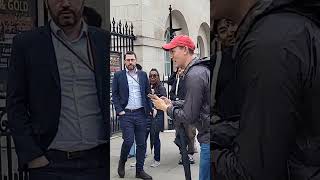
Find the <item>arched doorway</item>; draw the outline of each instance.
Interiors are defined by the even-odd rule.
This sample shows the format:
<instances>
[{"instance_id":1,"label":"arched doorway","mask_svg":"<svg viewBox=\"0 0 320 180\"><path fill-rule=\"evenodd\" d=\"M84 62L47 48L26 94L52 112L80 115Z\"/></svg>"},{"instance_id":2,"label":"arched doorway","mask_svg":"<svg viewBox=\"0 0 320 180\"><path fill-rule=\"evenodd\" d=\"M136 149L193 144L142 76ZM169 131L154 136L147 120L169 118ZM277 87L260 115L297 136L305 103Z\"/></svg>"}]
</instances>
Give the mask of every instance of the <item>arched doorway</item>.
<instances>
[{"instance_id":1,"label":"arched doorway","mask_svg":"<svg viewBox=\"0 0 320 180\"><path fill-rule=\"evenodd\" d=\"M198 48L199 53L198 53L200 57L208 57L210 54L210 29L209 25L205 22L203 22L200 26L198 33L197 39L197 43L199 50Z\"/></svg>"},{"instance_id":2,"label":"arched doorway","mask_svg":"<svg viewBox=\"0 0 320 180\"><path fill-rule=\"evenodd\" d=\"M177 31L176 30L175 35L189 35L189 31L185 18L182 13L178 10L173 10L171 11L172 19L172 24L173 28L183 28L179 31ZM170 56L168 52L165 52L164 57L165 62L164 64L165 68L165 72L164 72L166 76L171 74L171 66L173 65L171 62ZM170 37L169 30L170 22L169 15L168 15L166 23L166 30L164 34L164 38L166 42L166 43L170 42Z\"/></svg>"}]
</instances>

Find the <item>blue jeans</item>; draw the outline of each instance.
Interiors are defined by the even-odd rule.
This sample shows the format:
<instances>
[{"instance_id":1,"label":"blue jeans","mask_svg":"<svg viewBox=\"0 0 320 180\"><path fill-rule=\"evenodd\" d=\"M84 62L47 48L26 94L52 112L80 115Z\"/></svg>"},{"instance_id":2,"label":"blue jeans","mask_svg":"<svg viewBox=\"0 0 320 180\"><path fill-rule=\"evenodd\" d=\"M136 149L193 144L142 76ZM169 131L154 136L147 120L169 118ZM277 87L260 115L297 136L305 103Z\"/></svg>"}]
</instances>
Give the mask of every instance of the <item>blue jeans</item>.
<instances>
[{"instance_id":1,"label":"blue jeans","mask_svg":"<svg viewBox=\"0 0 320 180\"><path fill-rule=\"evenodd\" d=\"M200 144L201 149L200 156L199 173L199 180L210 180L210 175L211 177L210 171L211 167L210 156L210 144Z\"/></svg>"},{"instance_id":2,"label":"blue jeans","mask_svg":"<svg viewBox=\"0 0 320 180\"><path fill-rule=\"evenodd\" d=\"M143 169L145 158L146 142L145 144L146 124L146 116L144 110L140 110L142 111L132 112L128 112L127 111L125 115L119 117L120 122L120 126L122 130L122 136L123 140L124 140L121 148L121 152L120 159L125 162L127 161L127 157L132 146L134 142L134 138L135 138L136 144L136 171L138 172L143 171Z\"/></svg>"}]
</instances>

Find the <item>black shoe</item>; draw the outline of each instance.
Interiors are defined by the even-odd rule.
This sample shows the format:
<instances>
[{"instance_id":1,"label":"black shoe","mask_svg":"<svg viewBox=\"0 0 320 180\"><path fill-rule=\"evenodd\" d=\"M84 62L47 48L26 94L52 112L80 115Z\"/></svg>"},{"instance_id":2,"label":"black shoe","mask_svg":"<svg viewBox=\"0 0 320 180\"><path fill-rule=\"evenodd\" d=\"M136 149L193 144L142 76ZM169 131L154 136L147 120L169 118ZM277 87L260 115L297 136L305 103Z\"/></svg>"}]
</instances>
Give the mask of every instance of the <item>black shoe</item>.
<instances>
[{"instance_id":1,"label":"black shoe","mask_svg":"<svg viewBox=\"0 0 320 180\"><path fill-rule=\"evenodd\" d=\"M195 164L195 161L193 157L190 158L189 156L189 163L191 164ZM179 160L178 164L181 165L183 165L182 159L179 159Z\"/></svg>"},{"instance_id":2,"label":"black shoe","mask_svg":"<svg viewBox=\"0 0 320 180\"><path fill-rule=\"evenodd\" d=\"M125 161L119 160L118 169L118 174L120 178L124 178L125 174Z\"/></svg>"},{"instance_id":3,"label":"black shoe","mask_svg":"<svg viewBox=\"0 0 320 180\"><path fill-rule=\"evenodd\" d=\"M145 172L143 171L139 171L141 172L136 172L136 178L138 178L146 180L152 180L152 177Z\"/></svg>"}]
</instances>

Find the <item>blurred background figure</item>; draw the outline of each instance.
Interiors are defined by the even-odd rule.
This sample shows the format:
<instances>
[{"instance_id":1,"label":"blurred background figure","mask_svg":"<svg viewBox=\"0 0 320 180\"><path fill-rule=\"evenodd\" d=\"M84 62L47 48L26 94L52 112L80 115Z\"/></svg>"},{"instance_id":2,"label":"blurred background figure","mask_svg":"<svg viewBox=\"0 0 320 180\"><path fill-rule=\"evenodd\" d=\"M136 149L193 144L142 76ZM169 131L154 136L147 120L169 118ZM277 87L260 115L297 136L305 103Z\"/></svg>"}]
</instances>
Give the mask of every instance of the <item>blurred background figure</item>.
<instances>
[{"instance_id":1,"label":"blurred background figure","mask_svg":"<svg viewBox=\"0 0 320 180\"><path fill-rule=\"evenodd\" d=\"M154 148L154 160L152 164L149 166L154 167L156 167L160 165L160 150L161 146L160 137L159 138L160 131L164 131L164 112L162 111L157 111L156 109L152 109L154 110L153 117L154 118L148 119L147 127L146 140L146 142L150 133L150 139L151 153L153 148ZM167 93L165 87L161 84L160 79L159 73L157 69L154 68L150 70L149 75L149 80L151 89L151 93L156 95L159 97L166 97Z\"/></svg>"},{"instance_id":2,"label":"blurred background figure","mask_svg":"<svg viewBox=\"0 0 320 180\"><path fill-rule=\"evenodd\" d=\"M184 71L184 69L180 67L181 68L176 68L176 69L171 75L168 80L168 84L171 85L171 89L169 93L170 100L174 101L183 100L184 100L186 92L186 91L184 83L184 78L181 77ZM196 129L193 125L184 123L184 127L188 138L188 143L187 147L190 164L194 164L195 162L193 155L197 152L196 145L195 146ZM179 132L177 131L179 131L178 124L175 123L176 136ZM180 158L178 164L182 165L182 158Z\"/></svg>"},{"instance_id":3,"label":"blurred background figure","mask_svg":"<svg viewBox=\"0 0 320 180\"><path fill-rule=\"evenodd\" d=\"M85 21L89 26L93 26L101 28L102 22L102 18L100 14L94 9L90 7L86 6L84 6L83 13L83 17Z\"/></svg>"}]
</instances>

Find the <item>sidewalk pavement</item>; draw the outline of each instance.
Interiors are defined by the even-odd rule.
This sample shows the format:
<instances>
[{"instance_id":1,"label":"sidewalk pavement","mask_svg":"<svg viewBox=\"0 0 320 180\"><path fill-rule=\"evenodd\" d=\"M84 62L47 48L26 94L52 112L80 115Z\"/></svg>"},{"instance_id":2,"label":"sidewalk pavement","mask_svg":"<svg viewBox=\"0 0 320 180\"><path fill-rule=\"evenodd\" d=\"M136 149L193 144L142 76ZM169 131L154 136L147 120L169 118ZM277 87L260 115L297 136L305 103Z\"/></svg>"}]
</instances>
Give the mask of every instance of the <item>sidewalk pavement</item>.
<instances>
[{"instance_id":1,"label":"sidewalk pavement","mask_svg":"<svg viewBox=\"0 0 320 180\"><path fill-rule=\"evenodd\" d=\"M145 160L145 164L144 169L147 173L153 177L153 180L172 180L170 179L179 180L183 180L185 179L183 167L182 165L178 165L178 163L180 156L178 148L173 142L175 137L175 131L167 131L160 133L161 149L161 157L160 166L155 168L149 167L153 161L153 154L151 154L149 138L147 144L148 148L147 149L147 156ZM111 172L111 180L131 180L135 179L135 167L130 167L130 163L135 162L135 157L128 159L126 165L126 173L124 179L119 178L117 172L118 162L120 157L120 153L121 147L123 141L120 134L114 135L111 139L110 158ZM193 155L196 163L190 165L191 171L192 180L199 180L199 152ZM197 141L197 149L200 153L199 143Z\"/></svg>"}]
</instances>

